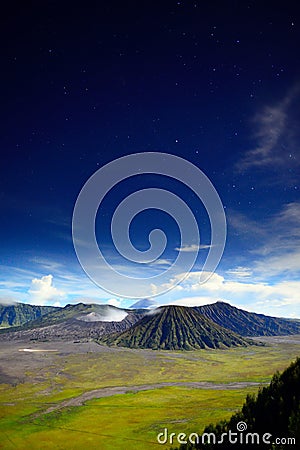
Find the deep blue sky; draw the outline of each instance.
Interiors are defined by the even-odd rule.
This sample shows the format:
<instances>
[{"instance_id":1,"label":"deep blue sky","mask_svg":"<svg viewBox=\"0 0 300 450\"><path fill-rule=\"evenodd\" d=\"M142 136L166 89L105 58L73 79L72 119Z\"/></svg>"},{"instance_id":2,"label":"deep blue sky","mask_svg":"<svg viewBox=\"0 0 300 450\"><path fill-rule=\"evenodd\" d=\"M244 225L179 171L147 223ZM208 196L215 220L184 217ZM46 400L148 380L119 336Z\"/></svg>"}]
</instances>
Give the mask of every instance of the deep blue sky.
<instances>
[{"instance_id":1,"label":"deep blue sky","mask_svg":"<svg viewBox=\"0 0 300 450\"><path fill-rule=\"evenodd\" d=\"M74 251L71 234L72 210L82 186L95 171L116 158L138 152L166 152L183 157L198 166L212 181L223 203L228 223L228 238L223 258L214 276L206 286L196 286L199 267L178 289L156 300L161 303L169 301L204 302L223 299L244 307L276 315L300 316L300 279L299 119L300 71L299 55L300 33L300 12L297 2L221 2L196 1L134 2L86 2L80 6L69 2L19 2L1 12L1 173L0 202L1 270L0 297L3 302L15 300L45 304L64 304L76 301L102 301L127 306L132 301L114 298L94 285L81 269ZM146 218L138 220L132 230L132 241L143 249L151 226L160 224L170 236L169 248L163 258L169 261L178 245L178 231L171 220L155 212L151 219L149 211ZM149 176L115 190L103 213L107 220L120 199L137 187L156 185L177 190L168 180L157 180ZM177 186L179 194L189 203L204 231L204 243L209 243L207 221L190 192ZM112 250L109 240L102 236L108 253ZM149 229L145 235L145 222Z\"/></svg>"}]
</instances>

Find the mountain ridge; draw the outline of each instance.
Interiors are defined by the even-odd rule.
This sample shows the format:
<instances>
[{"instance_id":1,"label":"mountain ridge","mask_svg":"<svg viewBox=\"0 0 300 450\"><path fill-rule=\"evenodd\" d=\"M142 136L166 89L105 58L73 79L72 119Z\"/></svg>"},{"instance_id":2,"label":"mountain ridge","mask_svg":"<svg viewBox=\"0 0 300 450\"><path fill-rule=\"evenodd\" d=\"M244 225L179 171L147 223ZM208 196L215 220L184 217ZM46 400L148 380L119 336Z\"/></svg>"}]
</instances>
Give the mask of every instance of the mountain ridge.
<instances>
[{"instance_id":1,"label":"mountain ridge","mask_svg":"<svg viewBox=\"0 0 300 450\"><path fill-rule=\"evenodd\" d=\"M192 307L198 312L218 324L230 330L243 336L255 337L264 336L287 335L292 334L300 334L300 323L299 321L286 318L278 318L257 313L249 312L231 305L227 302L219 301L215 303L201 306Z\"/></svg>"},{"instance_id":2,"label":"mountain ridge","mask_svg":"<svg viewBox=\"0 0 300 450\"><path fill-rule=\"evenodd\" d=\"M23 303L5 304L0 304L0 327L5 327L20 326L24 324L40 318L57 309L56 307L52 306L40 306L27 304Z\"/></svg>"},{"instance_id":3,"label":"mountain ridge","mask_svg":"<svg viewBox=\"0 0 300 450\"><path fill-rule=\"evenodd\" d=\"M225 347L240 342L246 337L250 337L300 334L300 321L284 318L278 318L250 312L237 308L223 301L198 307L190 307L171 305L148 309L119 308L106 304L69 304L64 307L33 306L25 304L5 305L0 305L0 312L6 311L6 316L2 314L2 327L0 327L0 340L12 340L19 339L34 340L69 339L74 340L89 339L106 341L107 344L121 346L122 341L127 346L135 348L164 348L175 349L212 348ZM167 307L174 312L164 324L156 323L154 317L162 312ZM8 311L20 311L18 318L13 320L14 316L8 316ZM121 334L130 330L130 336ZM174 313L185 310L185 314ZM16 322L21 325L13 326ZM26 316L25 311L30 311ZM157 340L160 335L162 340ZM200 331L202 326L202 336Z\"/></svg>"},{"instance_id":4,"label":"mountain ridge","mask_svg":"<svg viewBox=\"0 0 300 450\"><path fill-rule=\"evenodd\" d=\"M246 346L254 343L216 324L197 312L193 308L172 305L160 307L146 315L128 330L101 338L100 343L104 343L108 345L133 348L145 348L171 350L190 350L208 348L224 348L234 346Z\"/></svg>"},{"instance_id":5,"label":"mountain ridge","mask_svg":"<svg viewBox=\"0 0 300 450\"><path fill-rule=\"evenodd\" d=\"M59 339L66 340L71 339L75 340L82 339L95 339L106 333L118 332L123 331L131 327L134 323L138 321L143 313L143 310L133 310L122 309L106 304L104 305L79 303L74 305L69 304L62 308L55 308L55 311L51 311L46 315L16 327L0 329L0 340L20 339L39 340L44 340Z\"/></svg>"}]
</instances>

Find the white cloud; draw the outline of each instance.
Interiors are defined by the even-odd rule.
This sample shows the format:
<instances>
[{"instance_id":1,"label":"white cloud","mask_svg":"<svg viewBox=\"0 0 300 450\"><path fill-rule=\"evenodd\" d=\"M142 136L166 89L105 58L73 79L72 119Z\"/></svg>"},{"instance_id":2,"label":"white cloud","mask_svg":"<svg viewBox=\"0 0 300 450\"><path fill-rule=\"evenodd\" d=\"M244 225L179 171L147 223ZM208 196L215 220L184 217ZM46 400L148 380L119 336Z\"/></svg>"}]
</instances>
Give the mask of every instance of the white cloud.
<instances>
[{"instance_id":1,"label":"white cloud","mask_svg":"<svg viewBox=\"0 0 300 450\"><path fill-rule=\"evenodd\" d=\"M105 315L103 315L101 320L106 322L110 322L114 321L119 322L126 318L128 314L126 311L122 310L118 310L111 308L107 311Z\"/></svg>"},{"instance_id":2,"label":"white cloud","mask_svg":"<svg viewBox=\"0 0 300 450\"><path fill-rule=\"evenodd\" d=\"M107 302L108 305L114 306L119 308L120 307L121 307L122 300L113 298L111 300L110 298Z\"/></svg>"},{"instance_id":3,"label":"white cloud","mask_svg":"<svg viewBox=\"0 0 300 450\"><path fill-rule=\"evenodd\" d=\"M19 281L11 280L2 280L4 281L0 281L0 288L3 289L7 289L16 290L20 288L24 287L24 283Z\"/></svg>"},{"instance_id":4,"label":"white cloud","mask_svg":"<svg viewBox=\"0 0 300 450\"><path fill-rule=\"evenodd\" d=\"M172 261L165 259L158 259L149 264L151 265L164 266L168 266L172 265Z\"/></svg>"},{"instance_id":5,"label":"white cloud","mask_svg":"<svg viewBox=\"0 0 300 450\"><path fill-rule=\"evenodd\" d=\"M164 305L169 305L167 304L175 305L192 307L195 306L201 306L214 303L220 300L220 298L218 297L200 297L194 296L196 297L183 297L179 299L172 301L168 303L164 303Z\"/></svg>"},{"instance_id":6,"label":"white cloud","mask_svg":"<svg viewBox=\"0 0 300 450\"><path fill-rule=\"evenodd\" d=\"M300 247L285 253L277 254L263 258L263 259L255 261L253 267L253 271L258 277L267 279L271 277L279 276L283 276L292 278L298 276L300 271Z\"/></svg>"},{"instance_id":7,"label":"white cloud","mask_svg":"<svg viewBox=\"0 0 300 450\"><path fill-rule=\"evenodd\" d=\"M228 221L233 228L236 236L242 235L244 240L246 235L252 243L252 249L245 253L244 260L248 260L246 264L251 266L249 269L256 278L269 280L270 277L287 276L291 279L300 275L300 202L292 202L284 205L280 211L264 220L257 221L249 220L246 216L231 211L228 215ZM234 271L238 276L239 267L230 269L232 275Z\"/></svg>"},{"instance_id":8,"label":"white cloud","mask_svg":"<svg viewBox=\"0 0 300 450\"><path fill-rule=\"evenodd\" d=\"M291 277L295 276L299 276L300 272L300 203L294 202L285 205L277 216L272 217L270 221L266 222L265 226L265 239L262 245L254 250L253 254L258 256L259 259L254 262L253 269L254 273L263 277L277 276L282 275Z\"/></svg>"},{"instance_id":9,"label":"white cloud","mask_svg":"<svg viewBox=\"0 0 300 450\"><path fill-rule=\"evenodd\" d=\"M253 272L252 271L249 267L238 266L238 267L231 269L226 272L227 274L232 276L236 278L243 278L241 279L247 278L251 276Z\"/></svg>"},{"instance_id":10,"label":"white cloud","mask_svg":"<svg viewBox=\"0 0 300 450\"><path fill-rule=\"evenodd\" d=\"M57 301L51 306L58 307L62 307L63 305L58 301Z\"/></svg>"},{"instance_id":11,"label":"white cloud","mask_svg":"<svg viewBox=\"0 0 300 450\"><path fill-rule=\"evenodd\" d=\"M60 262L54 261L46 258L41 258L37 257L30 259L30 263L31 262L40 266L44 269L54 271L60 270L63 268L63 264Z\"/></svg>"},{"instance_id":12,"label":"white cloud","mask_svg":"<svg viewBox=\"0 0 300 450\"><path fill-rule=\"evenodd\" d=\"M1 296L0 299L0 306L8 306L13 305L17 302L16 301L12 296Z\"/></svg>"},{"instance_id":13,"label":"white cloud","mask_svg":"<svg viewBox=\"0 0 300 450\"><path fill-rule=\"evenodd\" d=\"M117 310L113 308L109 307L103 312L93 312L77 317L77 320L81 320L87 322L97 322L101 321L106 322L113 322L111 321L119 322L126 318L128 314L126 311L122 310Z\"/></svg>"},{"instance_id":14,"label":"white cloud","mask_svg":"<svg viewBox=\"0 0 300 450\"><path fill-rule=\"evenodd\" d=\"M300 300L299 295L300 285L300 281L279 281L273 284L259 281L246 282L229 280L216 273L212 274L208 281L203 284L200 281L201 272L192 272L187 275L185 279L181 284L181 291L172 290L168 298L161 303L166 304L181 304L189 306L212 303L221 300L226 301L237 306L243 307L246 309L272 315L286 316L290 314L291 308L300 318ZM168 288L170 288L176 284L176 277L169 282ZM183 274L178 275L179 279Z\"/></svg>"},{"instance_id":15,"label":"white cloud","mask_svg":"<svg viewBox=\"0 0 300 450\"><path fill-rule=\"evenodd\" d=\"M264 245L259 247L255 252L256 254L267 255L285 251L290 251L295 249L300 246L300 203L296 202L292 202L284 205L277 215L275 215L268 220L261 224L264 236Z\"/></svg>"},{"instance_id":16,"label":"white cloud","mask_svg":"<svg viewBox=\"0 0 300 450\"><path fill-rule=\"evenodd\" d=\"M226 216L229 227L229 233L232 234L230 229L234 230L236 235L242 235L244 239L246 237L251 237L251 239L255 235L256 239L260 239L265 238L266 233L264 227L265 222L259 223L240 212L228 209Z\"/></svg>"},{"instance_id":17,"label":"white cloud","mask_svg":"<svg viewBox=\"0 0 300 450\"><path fill-rule=\"evenodd\" d=\"M183 252L196 252L202 249L207 249L211 248L211 245L206 245L190 244L192 245L188 245L180 247L175 248L176 251Z\"/></svg>"},{"instance_id":18,"label":"white cloud","mask_svg":"<svg viewBox=\"0 0 300 450\"><path fill-rule=\"evenodd\" d=\"M157 286L155 284L151 283L151 291L152 295L156 295L158 290Z\"/></svg>"},{"instance_id":19,"label":"white cloud","mask_svg":"<svg viewBox=\"0 0 300 450\"><path fill-rule=\"evenodd\" d=\"M266 106L259 112L255 116L253 120L255 127L254 137L256 144L254 148L246 152L244 157L238 164L238 169L243 170L252 167L273 166L292 164L298 164L297 155L299 151L295 135L298 129L298 125L297 121L293 119L291 108L294 102L299 99L300 85L296 84L283 99L276 104Z\"/></svg>"},{"instance_id":20,"label":"white cloud","mask_svg":"<svg viewBox=\"0 0 300 450\"><path fill-rule=\"evenodd\" d=\"M30 295L31 299L31 303L38 305L43 305L50 301L57 300L58 297L64 297L65 293L52 285L53 278L54 277L50 274L46 276L42 276L40 279L36 278L32 280L30 289L27 291Z\"/></svg>"}]
</instances>

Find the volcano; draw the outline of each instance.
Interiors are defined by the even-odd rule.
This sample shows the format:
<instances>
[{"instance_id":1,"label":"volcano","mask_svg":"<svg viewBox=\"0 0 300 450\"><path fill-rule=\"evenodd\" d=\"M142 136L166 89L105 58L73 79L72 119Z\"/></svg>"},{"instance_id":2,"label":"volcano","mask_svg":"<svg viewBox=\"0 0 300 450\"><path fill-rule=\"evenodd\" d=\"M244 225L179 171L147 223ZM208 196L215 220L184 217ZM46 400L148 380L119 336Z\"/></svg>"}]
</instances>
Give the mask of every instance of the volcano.
<instances>
[{"instance_id":1,"label":"volcano","mask_svg":"<svg viewBox=\"0 0 300 450\"><path fill-rule=\"evenodd\" d=\"M246 346L255 343L252 341L242 337L220 326L196 311L192 308L181 306L164 306L151 311L129 329L120 333L115 333L101 338L101 342L111 346L116 346L134 348L144 348L170 350L189 350L211 348L225 348L235 346Z\"/></svg>"}]
</instances>

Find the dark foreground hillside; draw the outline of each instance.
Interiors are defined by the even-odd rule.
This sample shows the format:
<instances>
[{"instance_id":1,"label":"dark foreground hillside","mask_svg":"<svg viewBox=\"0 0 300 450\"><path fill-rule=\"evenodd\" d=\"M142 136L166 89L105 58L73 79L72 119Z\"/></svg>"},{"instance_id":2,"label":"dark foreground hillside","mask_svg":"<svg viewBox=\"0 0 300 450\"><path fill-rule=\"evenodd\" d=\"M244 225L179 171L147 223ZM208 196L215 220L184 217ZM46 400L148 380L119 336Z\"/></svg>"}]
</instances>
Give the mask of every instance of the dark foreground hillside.
<instances>
[{"instance_id":1,"label":"dark foreground hillside","mask_svg":"<svg viewBox=\"0 0 300 450\"><path fill-rule=\"evenodd\" d=\"M269 450L296 449L300 448L300 357L281 374L275 373L269 386L262 388L256 396L248 395L241 411L232 416L229 421L225 421L216 425L210 425L205 429L204 433L212 433L216 436L216 444L213 443L213 436L210 437L211 443L207 444L208 436L205 437L205 444L201 443L202 439L200 435L199 444L180 445L180 450L202 449L209 450L215 450L219 449L226 450L243 450L247 449L258 450L264 449ZM238 439L237 443L228 443L230 431L237 434L231 437L232 440ZM222 433L228 433L223 438L223 443L217 443L221 439ZM242 432L238 430L244 427L246 423L246 430ZM263 435L268 443L263 442ZM249 440L246 445L246 438ZM249 433L248 439L246 434ZM242 440L242 444L238 443Z\"/></svg>"}]
</instances>

